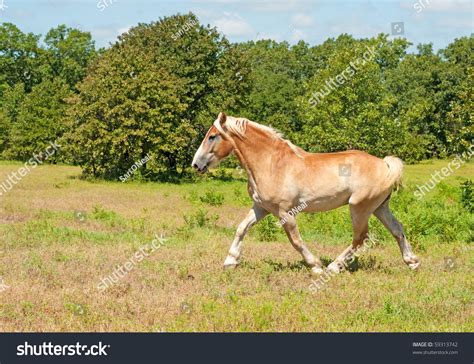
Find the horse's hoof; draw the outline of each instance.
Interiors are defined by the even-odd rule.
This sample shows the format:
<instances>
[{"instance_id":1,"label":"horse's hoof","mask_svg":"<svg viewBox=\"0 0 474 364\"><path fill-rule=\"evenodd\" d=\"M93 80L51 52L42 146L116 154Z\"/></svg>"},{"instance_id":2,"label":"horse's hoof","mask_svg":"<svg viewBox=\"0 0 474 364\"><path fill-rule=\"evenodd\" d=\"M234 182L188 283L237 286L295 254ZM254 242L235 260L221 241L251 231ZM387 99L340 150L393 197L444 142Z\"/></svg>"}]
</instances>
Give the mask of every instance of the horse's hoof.
<instances>
[{"instance_id":1,"label":"horse's hoof","mask_svg":"<svg viewBox=\"0 0 474 364\"><path fill-rule=\"evenodd\" d=\"M326 267L327 272L331 273L338 274L341 272L341 268L339 264L335 261L331 263L330 263L327 268Z\"/></svg>"},{"instance_id":2,"label":"horse's hoof","mask_svg":"<svg viewBox=\"0 0 474 364\"><path fill-rule=\"evenodd\" d=\"M238 265L239 261L234 256L230 255L228 255L225 260L224 263L224 269L233 269Z\"/></svg>"},{"instance_id":3,"label":"horse's hoof","mask_svg":"<svg viewBox=\"0 0 474 364\"><path fill-rule=\"evenodd\" d=\"M311 272L316 275L320 275L324 273L324 271L321 267L317 266L313 266L311 269Z\"/></svg>"},{"instance_id":4,"label":"horse's hoof","mask_svg":"<svg viewBox=\"0 0 474 364\"><path fill-rule=\"evenodd\" d=\"M405 262L411 270L417 270L420 264L420 262L419 258L415 256L412 256L405 260Z\"/></svg>"},{"instance_id":5,"label":"horse's hoof","mask_svg":"<svg viewBox=\"0 0 474 364\"><path fill-rule=\"evenodd\" d=\"M224 264L224 270L232 270L236 268L237 266L237 264Z\"/></svg>"}]
</instances>

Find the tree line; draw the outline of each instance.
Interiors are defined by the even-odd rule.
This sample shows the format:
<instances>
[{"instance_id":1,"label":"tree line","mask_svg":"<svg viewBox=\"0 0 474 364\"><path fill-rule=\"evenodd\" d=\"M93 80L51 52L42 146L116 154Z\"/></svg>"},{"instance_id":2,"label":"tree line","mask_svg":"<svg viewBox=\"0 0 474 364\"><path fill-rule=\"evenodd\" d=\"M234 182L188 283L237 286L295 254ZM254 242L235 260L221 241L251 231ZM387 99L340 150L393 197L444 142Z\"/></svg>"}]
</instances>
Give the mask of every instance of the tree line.
<instances>
[{"instance_id":1,"label":"tree line","mask_svg":"<svg viewBox=\"0 0 474 364\"><path fill-rule=\"evenodd\" d=\"M193 13L162 18L155 22L137 25L118 37L117 41L106 49L97 49L89 33L62 25L52 29L44 36L23 32L11 23L0 24L0 158L26 161L56 140L62 147L50 162L80 165L86 176L117 179L139 160L148 155L153 157L134 173L134 178L167 179L187 175L190 161L205 132L220 111L270 125L281 131L296 144L309 151L321 152L360 149L379 156L396 155L408 162L431 158L443 158L466 151L473 141L473 109L472 96L474 69L473 55L474 39L473 35L453 40L445 49L434 52L431 44L419 44L415 53L407 52L412 43L402 38L391 38L385 34L358 40L345 33L313 47L302 41L294 45L268 40L231 43L214 28L200 23Z\"/></svg>"}]
</instances>

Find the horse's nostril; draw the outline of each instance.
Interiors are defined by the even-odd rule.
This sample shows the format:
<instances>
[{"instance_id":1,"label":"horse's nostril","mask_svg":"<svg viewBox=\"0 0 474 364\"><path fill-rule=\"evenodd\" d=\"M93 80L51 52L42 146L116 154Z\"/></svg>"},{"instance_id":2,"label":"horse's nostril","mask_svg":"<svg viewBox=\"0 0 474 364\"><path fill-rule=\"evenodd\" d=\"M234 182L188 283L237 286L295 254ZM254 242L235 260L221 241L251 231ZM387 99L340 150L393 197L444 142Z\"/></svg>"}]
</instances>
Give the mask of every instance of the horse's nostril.
<instances>
[{"instance_id":1,"label":"horse's nostril","mask_svg":"<svg viewBox=\"0 0 474 364\"><path fill-rule=\"evenodd\" d=\"M195 162L192 167L196 169L198 169L198 166Z\"/></svg>"}]
</instances>

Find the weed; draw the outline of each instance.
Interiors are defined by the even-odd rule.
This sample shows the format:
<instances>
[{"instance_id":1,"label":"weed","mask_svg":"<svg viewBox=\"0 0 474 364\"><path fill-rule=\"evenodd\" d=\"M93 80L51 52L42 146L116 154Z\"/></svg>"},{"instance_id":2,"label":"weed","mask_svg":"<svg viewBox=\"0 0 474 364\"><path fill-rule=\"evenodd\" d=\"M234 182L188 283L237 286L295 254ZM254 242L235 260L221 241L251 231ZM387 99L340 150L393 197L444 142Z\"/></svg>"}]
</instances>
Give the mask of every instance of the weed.
<instances>
[{"instance_id":1,"label":"weed","mask_svg":"<svg viewBox=\"0 0 474 364\"><path fill-rule=\"evenodd\" d=\"M257 236L260 241L272 241L276 240L279 229L276 219L272 215L268 215L257 224L256 228Z\"/></svg>"},{"instance_id":2,"label":"weed","mask_svg":"<svg viewBox=\"0 0 474 364\"><path fill-rule=\"evenodd\" d=\"M198 195L196 191L197 190L193 190L189 192L187 197L190 202L198 202L200 200Z\"/></svg>"},{"instance_id":3,"label":"weed","mask_svg":"<svg viewBox=\"0 0 474 364\"><path fill-rule=\"evenodd\" d=\"M208 212L204 209L198 209L194 214L186 215L188 214L183 215L184 220L187 226L191 228L198 227L204 227L210 225L211 222L215 222L218 218L218 215L213 215L209 217Z\"/></svg>"},{"instance_id":4,"label":"weed","mask_svg":"<svg viewBox=\"0 0 474 364\"><path fill-rule=\"evenodd\" d=\"M460 187L461 189L461 204L465 209L471 213L474 212L474 197L473 184L471 180L468 180L463 183L462 183Z\"/></svg>"},{"instance_id":5,"label":"weed","mask_svg":"<svg viewBox=\"0 0 474 364\"><path fill-rule=\"evenodd\" d=\"M81 316L86 314L87 312L87 307L84 305L71 302L66 302L64 305L65 309L69 312L75 315L79 315Z\"/></svg>"},{"instance_id":6,"label":"weed","mask_svg":"<svg viewBox=\"0 0 474 364\"><path fill-rule=\"evenodd\" d=\"M207 203L208 204L212 206L219 206L223 204L224 200L224 194L219 192L217 192L215 188L211 188L206 191L204 195L200 197L201 202Z\"/></svg>"},{"instance_id":7,"label":"weed","mask_svg":"<svg viewBox=\"0 0 474 364\"><path fill-rule=\"evenodd\" d=\"M112 221L116 219L117 218L117 214L113 211L109 211L105 209L99 205L94 205L92 215L94 219L105 221Z\"/></svg>"}]
</instances>

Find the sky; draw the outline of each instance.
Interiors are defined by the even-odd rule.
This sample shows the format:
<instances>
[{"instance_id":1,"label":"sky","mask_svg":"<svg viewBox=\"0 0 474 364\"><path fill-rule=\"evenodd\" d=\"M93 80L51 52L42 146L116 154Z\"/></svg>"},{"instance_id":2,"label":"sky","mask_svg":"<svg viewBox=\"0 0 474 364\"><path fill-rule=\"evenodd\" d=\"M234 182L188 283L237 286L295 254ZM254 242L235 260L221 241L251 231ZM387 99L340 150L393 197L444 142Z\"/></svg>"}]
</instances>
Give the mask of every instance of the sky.
<instances>
[{"instance_id":1,"label":"sky","mask_svg":"<svg viewBox=\"0 0 474 364\"><path fill-rule=\"evenodd\" d=\"M416 45L420 43L433 43L435 50L443 48L456 38L471 35L473 31L473 0L422 0L378 1L356 0L348 1L288 0L195 0L178 1L124 0L0 0L0 22L10 22L16 24L22 31L45 35L48 30L62 23L91 33L98 47L104 47L115 41L118 35L139 23L148 23L173 14L192 12L197 15L201 23L214 26L230 40L236 42L271 38L278 41L287 41L293 44L301 40L313 45L322 43L328 38L344 33L350 34L357 38L373 37L380 33L386 33L392 36L403 36Z\"/></svg>"}]
</instances>

